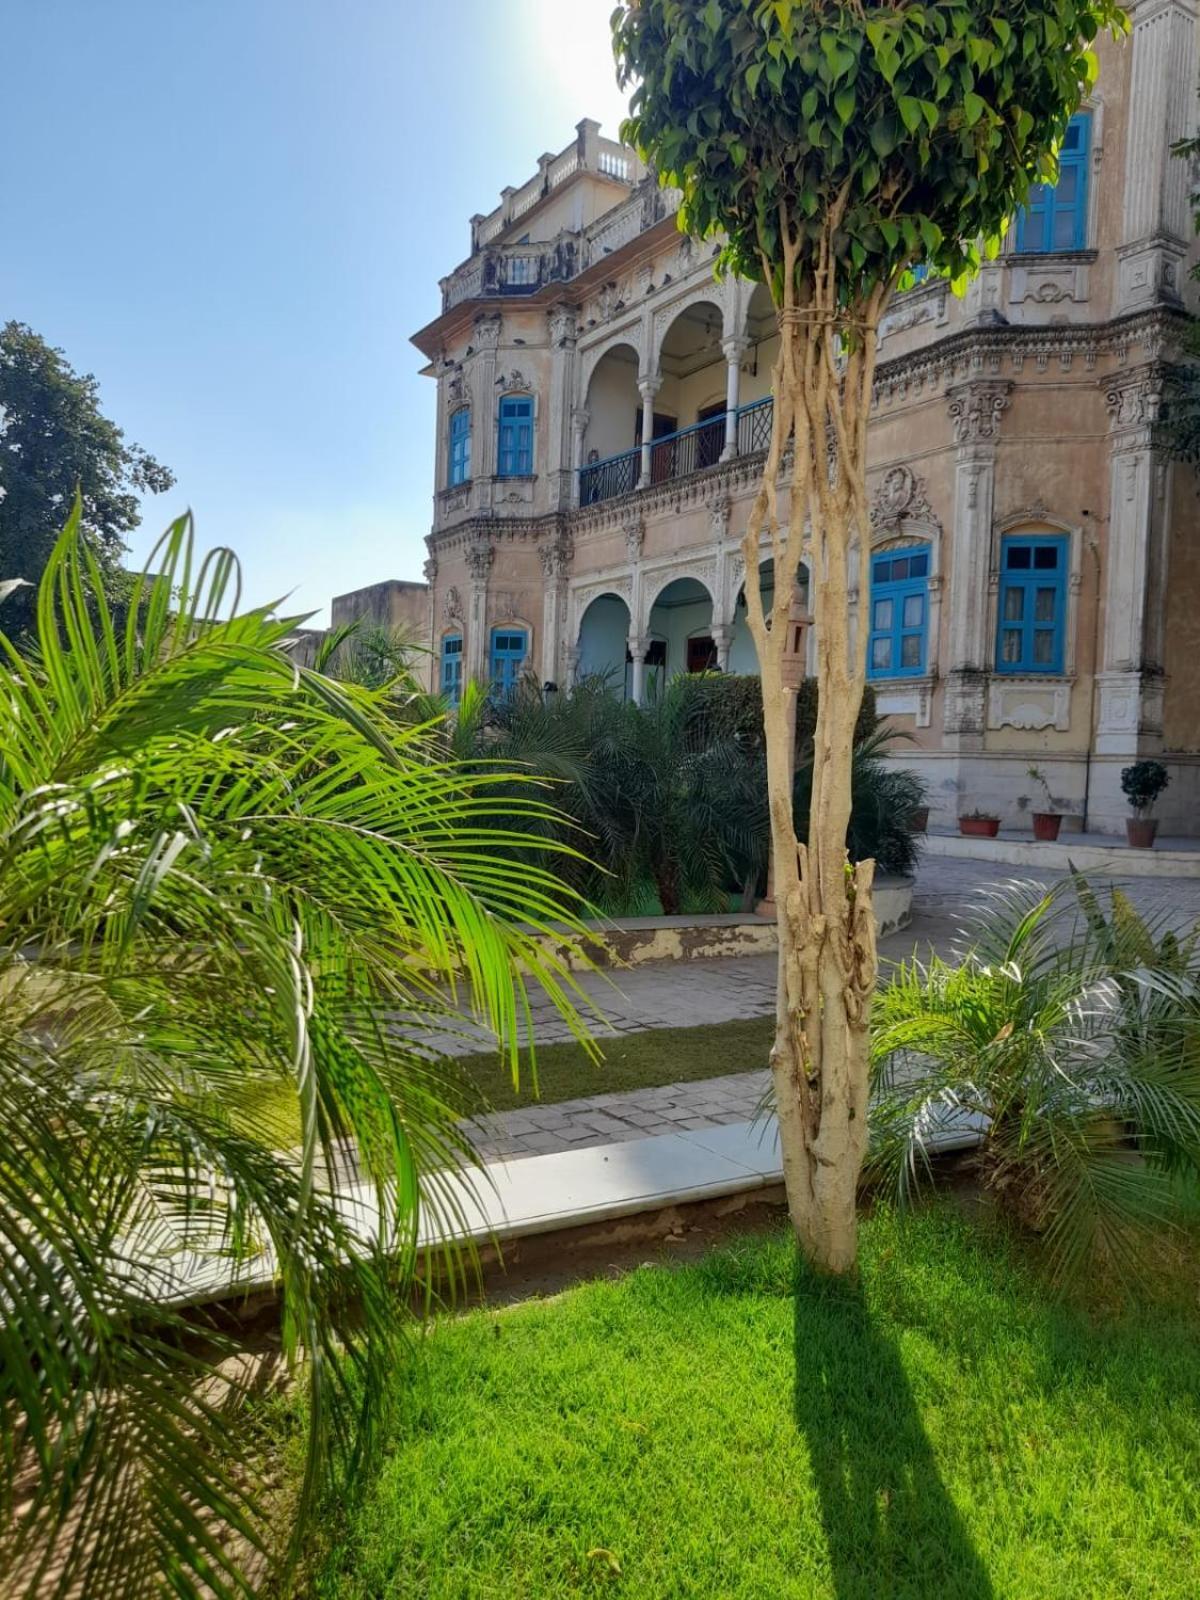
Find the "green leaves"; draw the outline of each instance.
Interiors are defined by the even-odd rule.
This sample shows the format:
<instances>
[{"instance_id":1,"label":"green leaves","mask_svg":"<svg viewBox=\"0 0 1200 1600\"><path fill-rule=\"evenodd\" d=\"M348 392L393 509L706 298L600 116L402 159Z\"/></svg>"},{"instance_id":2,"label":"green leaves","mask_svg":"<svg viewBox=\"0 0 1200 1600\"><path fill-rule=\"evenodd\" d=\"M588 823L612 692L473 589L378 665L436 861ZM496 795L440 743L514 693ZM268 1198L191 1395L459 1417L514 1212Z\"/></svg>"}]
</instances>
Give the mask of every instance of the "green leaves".
<instances>
[{"instance_id":1,"label":"green leaves","mask_svg":"<svg viewBox=\"0 0 1200 1600\"><path fill-rule=\"evenodd\" d=\"M926 264L954 279L969 270L975 241L999 238L1093 79L1095 34L1124 26L1115 0L1014 0L999 13L987 0L942 0L936 5L853 7L830 0L707 0L701 8L671 0L641 0L620 6L614 16L614 48L623 80L640 82L635 136L644 155L687 193L686 219L701 232L727 234L726 264L752 279L761 276L763 250L778 274L782 261L781 207L794 220L821 217L838 195L849 199L836 247L846 268L843 296L862 295L911 266L910 241L938 237L937 256ZM813 269L821 230L800 229L799 277ZM747 186L741 148L755 152L756 189ZM907 217L929 226L894 232Z\"/></svg>"}]
</instances>

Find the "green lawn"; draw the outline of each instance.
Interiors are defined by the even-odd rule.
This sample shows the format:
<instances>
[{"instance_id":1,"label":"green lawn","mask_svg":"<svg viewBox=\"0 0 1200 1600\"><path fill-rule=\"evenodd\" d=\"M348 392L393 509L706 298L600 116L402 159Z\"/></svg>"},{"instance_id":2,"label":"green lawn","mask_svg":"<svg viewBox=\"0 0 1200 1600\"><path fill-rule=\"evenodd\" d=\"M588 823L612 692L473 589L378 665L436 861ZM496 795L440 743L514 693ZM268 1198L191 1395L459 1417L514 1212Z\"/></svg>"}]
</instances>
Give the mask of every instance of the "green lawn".
<instances>
[{"instance_id":1,"label":"green lawn","mask_svg":"<svg viewBox=\"0 0 1200 1600\"><path fill-rule=\"evenodd\" d=\"M1107 1596L1195 1599L1200 1578L1200 1340L1192 1266L1177 1278L1171 1298L1110 1318L1056 1303L999 1232L978 1229L950 1202L902 1221L882 1213L864 1223L862 1288L857 1292L794 1291L792 1255L783 1237L747 1239L686 1268L651 1267L503 1312L481 1311L435 1326L415 1376L401 1376L404 1416L381 1474L311 1571L311 1594L328 1599L544 1600L601 1594L651 1600L956 1600L1096 1600Z\"/></svg>"},{"instance_id":2,"label":"green lawn","mask_svg":"<svg viewBox=\"0 0 1200 1600\"><path fill-rule=\"evenodd\" d=\"M522 1064L519 1086L514 1086L509 1067L490 1052L462 1057L459 1064L469 1084L475 1109L503 1111L536 1103L548 1104L570 1099L719 1076L767 1066L774 1026L773 1016L691 1028L654 1029L631 1034L599 1037L604 1059L596 1064L577 1043L540 1045L536 1051L537 1093L526 1060ZM268 1130L272 1143L292 1144L299 1139L299 1117L294 1089L286 1084L267 1084L249 1100L244 1118L249 1129Z\"/></svg>"}]
</instances>

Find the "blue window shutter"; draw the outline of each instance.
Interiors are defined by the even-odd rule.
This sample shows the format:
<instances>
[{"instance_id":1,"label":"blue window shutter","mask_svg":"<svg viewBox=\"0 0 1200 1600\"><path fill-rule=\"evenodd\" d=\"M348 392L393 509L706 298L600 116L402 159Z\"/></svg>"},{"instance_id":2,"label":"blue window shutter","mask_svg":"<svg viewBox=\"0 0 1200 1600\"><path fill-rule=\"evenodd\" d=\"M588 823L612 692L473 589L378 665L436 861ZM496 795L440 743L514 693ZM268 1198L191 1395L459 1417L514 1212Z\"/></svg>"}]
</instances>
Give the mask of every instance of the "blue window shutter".
<instances>
[{"instance_id":1,"label":"blue window shutter","mask_svg":"<svg viewBox=\"0 0 1200 1600\"><path fill-rule=\"evenodd\" d=\"M1016 251L1029 254L1080 250L1086 246L1091 119L1090 112L1080 112L1071 118L1059 155L1059 175L1057 185L1038 184L1031 189L1028 207L1017 215Z\"/></svg>"},{"instance_id":2,"label":"blue window shutter","mask_svg":"<svg viewBox=\"0 0 1200 1600\"><path fill-rule=\"evenodd\" d=\"M508 396L501 400L499 409L497 474L502 477L533 474L533 398L528 396Z\"/></svg>"},{"instance_id":3,"label":"blue window shutter","mask_svg":"<svg viewBox=\"0 0 1200 1600\"><path fill-rule=\"evenodd\" d=\"M471 431L469 407L463 407L454 412L450 420L449 443L448 486L454 487L469 480L471 474L470 463L470 449Z\"/></svg>"},{"instance_id":4,"label":"blue window shutter","mask_svg":"<svg viewBox=\"0 0 1200 1600\"><path fill-rule=\"evenodd\" d=\"M461 696L463 651L463 640L460 634L443 636L441 648L441 692L453 706L458 706Z\"/></svg>"},{"instance_id":5,"label":"blue window shutter","mask_svg":"<svg viewBox=\"0 0 1200 1600\"><path fill-rule=\"evenodd\" d=\"M498 698L509 698L514 692L521 677L528 651L528 635L524 630L512 628L496 628L491 633L490 674L492 693Z\"/></svg>"},{"instance_id":6,"label":"blue window shutter","mask_svg":"<svg viewBox=\"0 0 1200 1600\"><path fill-rule=\"evenodd\" d=\"M995 671L1010 674L1061 674L1064 669L1067 601L1068 542L1065 535L1013 535L1002 539Z\"/></svg>"},{"instance_id":7,"label":"blue window shutter","mask_svg":"<svg viewBox=\"0 0 1200 1600\"><path fill-rule=\"evenodd\" d=\"M872 557L871 572L867 674L872 679L919 676L926 672L930 549L927 544L892 549Z\"/></svg>"}]
</instances>

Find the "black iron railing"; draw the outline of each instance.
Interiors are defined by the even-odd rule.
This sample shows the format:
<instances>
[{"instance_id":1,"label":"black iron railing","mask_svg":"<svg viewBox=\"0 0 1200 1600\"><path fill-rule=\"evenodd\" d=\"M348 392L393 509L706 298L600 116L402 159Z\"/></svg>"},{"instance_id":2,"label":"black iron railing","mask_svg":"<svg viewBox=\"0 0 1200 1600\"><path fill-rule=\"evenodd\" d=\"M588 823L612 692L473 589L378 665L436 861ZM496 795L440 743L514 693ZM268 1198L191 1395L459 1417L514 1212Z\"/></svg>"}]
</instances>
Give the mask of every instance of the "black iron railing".
<instances>
[{"instance_id":1,"label":"black iron railing","mask_svg":"<svg viewBox=\"0 0 1200 1600\"><path fill-rule=\"evenodd\" d=\"M773 417L773 400L770 396L739 408L737 415L737 447L739 455L747 455L765 451L769 446Z\"/></svg>"},{"instance_id":2,"label":"black iron railing","mask_svg":"<svg viewBox=\"0 0 1200 1600\"><path fill-rule=\"evenodd\" d=\"M583 466L580 470L580 506L587 506L630 493L637 487L640 474L641 453L639 448Z\"/></svg>"}]
</instances>

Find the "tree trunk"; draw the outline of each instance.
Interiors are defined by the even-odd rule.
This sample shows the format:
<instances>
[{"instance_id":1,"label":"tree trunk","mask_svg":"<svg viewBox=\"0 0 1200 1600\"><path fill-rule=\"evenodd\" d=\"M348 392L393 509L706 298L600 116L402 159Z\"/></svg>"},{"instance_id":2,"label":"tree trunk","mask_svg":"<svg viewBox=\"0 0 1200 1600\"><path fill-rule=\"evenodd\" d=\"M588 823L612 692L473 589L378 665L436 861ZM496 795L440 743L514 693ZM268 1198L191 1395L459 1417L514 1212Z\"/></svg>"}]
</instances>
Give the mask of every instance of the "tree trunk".
<instances>
[{"instance_id":1,"label":"tree trunk","mask_svg":"<svg viewBox=\"0 0 1200 1600\"><path fill-rule=\"evenodd\" d=\"M866 431L884 290L854 308L850 323L836 304L831 251L823 269L798 292L793 270L785 271L771 446L743 545L748 609L762 677L775 896L779 934L779 983L772 1067L790 1217L801 1248L817 1269L843 1275L856 1266L856 1194L867 1143L870 1006L878 967L872 901L873 861L849 867L845 844L850 815L853 742L865 679L869 524L865 476ZM792 810L790 737L796 710L786 662L792 582L802 559L807 562L818 655L818 705L808 843L797 841ZM770 615L764 614L757 565L769 555L774 558L775 586ZM778 512L779 478L791 442L790 502L785 519ZM861 571L865 604L852 642L848 604Z\"/></svg>"}]
</instances>

